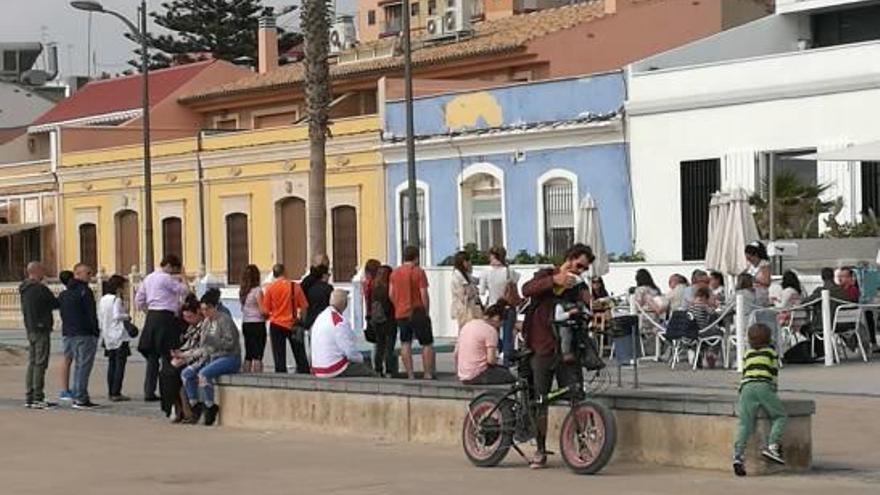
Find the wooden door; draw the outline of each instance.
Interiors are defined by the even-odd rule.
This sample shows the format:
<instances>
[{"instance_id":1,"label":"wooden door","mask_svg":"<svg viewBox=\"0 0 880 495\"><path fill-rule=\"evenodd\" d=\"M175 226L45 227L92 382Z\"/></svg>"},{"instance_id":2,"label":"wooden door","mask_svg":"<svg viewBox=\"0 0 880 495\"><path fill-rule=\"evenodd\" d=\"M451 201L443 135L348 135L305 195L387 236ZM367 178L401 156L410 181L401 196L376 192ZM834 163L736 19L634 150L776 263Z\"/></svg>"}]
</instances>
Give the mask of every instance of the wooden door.
<instances>
[{"instance_id":1,"label":"wooden door","mask_svg":"<svg viewBox=\"0 0 880 495\"><path fill-rule=\"evenodd\" d=\"M306 202L300 198L290 197L279 201L277 209L277 226L278 252L280 256L280 262L284 264L290 277L294 279L300 278L306 271L308 267L306 209Z\"/></svg>"},{"instance_id":2,"label":"wooden door","mask_svg":"<svg viewBox=\"0 0 880 495\"><path fill-rule=\"evenodd\" d=\"M97 240L96 225L93 223L87 223L79 225L79 230L80 262L85 264L97 273Z\"/></svg>"},{"instance_id":3,"label":"wooden door","mask_svg":"<svg viewBox=\"0 0 880 495\"><path fill-rule=\"evenodd\" d=\"M332 224L332 235L333 257L332 264L334 281L350 281L357 271L358 256L357 216L355 207L349 206L339 206L331 210Z\"/></svg>"},{"instance_id":4,"label":"wooden door","mask_svg":"<svg viewBox=\"0 0 880 495\"><path fill-rule=\"evenodd\" d=\"M227 280L228 284L238 284L241 274L249 262L248 220L247 215L240 213L234 213L227 216L226 220L227 236Z\"/></svg>"},{"instance_id":5,"label":"wooden door","mask_svg":"<svg viewBox=\"0 0 880 495\"><path fill-rule=\"evenodd\" d=\"M140 267L138 214L134 211L130 210L126 210L116 214L116 273L127 276L131 271L133 266ZM92 268L97 272L97 268Z\"/></svg>"},{"instance_id":6,"label":"wooden door","mask_svg":"<svg viewBox=\"0 0 880 495\"><path fill-rule=\"evenodd\" d=\"M169 217L162 220L162 235L163 249L162 256L174 255L183 260L182 230L182 222L180 218L174 217Z\"/></svg>"}]
</instances>

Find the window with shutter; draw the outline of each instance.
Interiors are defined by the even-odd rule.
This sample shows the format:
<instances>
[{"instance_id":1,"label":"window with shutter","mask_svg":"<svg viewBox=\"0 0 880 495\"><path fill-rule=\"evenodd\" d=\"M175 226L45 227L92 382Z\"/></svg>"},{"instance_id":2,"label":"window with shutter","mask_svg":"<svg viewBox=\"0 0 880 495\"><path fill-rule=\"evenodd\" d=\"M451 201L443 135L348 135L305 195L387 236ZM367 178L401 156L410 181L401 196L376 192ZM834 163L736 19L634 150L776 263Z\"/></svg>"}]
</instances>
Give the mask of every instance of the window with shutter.
<instances>
[{"instance_id":1,"label":"window with shutter","mask_svg":"<svg viewBox=\"0 0 880 495\"><path fill-rule=\"evenodd\" d=\"M116 231L116 273L122 275L126 276L131 273L132 269L140 266L139 251L139 239L138 216L137 212L130 210L124 210L116 215L115 221Z\"/></svg>"},{"instance_id":2,"label":"window with shutter","mask_svg":"<svg viewBox=\"0 0 880 495\"><path fill-rule=\"evenodd\" d=\"M278 247L277 251L280 255L280 262L286 267L289 277L297 279L304 275L308 267L306 208L305 200L295 197L287 197L278 202L276 206L276 216Z\"/></svg>"},{"instance_id":3,"label":"window with shutter","mask_svg":"<svg viewBox=\"0 0 880 495\"><path fill-rule=\"evenodd\" d=\"M574 213L574 190L572 182L566 179L559 178L550 180L543 185L544 225L545 230L544 234L546 255L553 257L558 256L563 256L567 249L574 244L574 230L575 224Z\"/></svg>"},{"instance_id":4,"label":"window with shutter","mask_svg":"<svg viewBox=\"0 0 880 495\"><path fill-rule=\"evenodd\" d=\"M182 220L177 217L169 217L162 220L163 257L170 255L174 255L183 260L182 227Z\"/></svg>"},{"instance_id":5,"label":"window with shutter","mask_svg":"<svg viewBox=\"0 0 880 495\"><path fill-rule=\"evenodd\" d=\"M247 215L240 213L234 213L226 216L227 252L227 284L238 284L241 274L249 262L248 220Z\"/></svg>"},{"instance_id":6,"label":"window with shutter","mask_svg":"<svg viewBox=\"0 0 880 495\"><path fill-rule=\"evenodd\" d=\"M399 256L401 256L405 248L410 244L409 233L410 217L409 198L406 189L399 194L399 212L401 239L401 243L399 251ZM427 257L426 249L427 243L426 237L425 198L424 190L420 188L417 191L417 209L419 237L420 258L425 265Z\"/></svg>"},{"instance_id":7,"label":"window with shutter","mask_svg":"<svg viewBox=\"0 0 880 495\"><path fill-rule=\"evenodd\" d=\"M680 162L681 209L681 226L682 260L700 260L705 258L706 246L708 239L708 225L709 205L712 194L720 189L720 159L709 159Z\"/></svg>"},{"instance_id":8,"label":"window with shutter","mask_svg":"<svg viewBox=\"0 0 880 495\"><path fill-rule=\"evenodd\" d=\"M79 225L79 237L80 257L79 261L89 266L92 270L97 271L97 242L96 225L93 223L87 223Z\"/></svg>"},{"instance_id":9,"label":"window with shutter","mask_svg":"<svg viewBox=\"0 0 880 495\"><path fill-rule=\"evenodd\" d=\"M357 271L358 261L357 210L351 206L339 206L332 209L331 213L332 221L332 233L333 259L332 264L334 281L350 281Z\"/></svg>"}]
</instances>

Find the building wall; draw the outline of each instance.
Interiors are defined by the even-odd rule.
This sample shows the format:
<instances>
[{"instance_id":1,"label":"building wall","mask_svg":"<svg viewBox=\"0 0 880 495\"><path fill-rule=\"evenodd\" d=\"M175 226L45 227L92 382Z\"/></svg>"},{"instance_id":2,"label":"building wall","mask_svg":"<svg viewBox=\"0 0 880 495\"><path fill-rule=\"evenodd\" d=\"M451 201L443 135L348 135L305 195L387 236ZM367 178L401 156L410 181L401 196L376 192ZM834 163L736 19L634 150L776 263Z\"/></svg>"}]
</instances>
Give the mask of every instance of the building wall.
<instances>
[{"instance_id":1,"label":"building wall","mask_svg":"<svg viewBox=\"0 0 880 495\"><path fill-rule=\"evenodd\" d=\"M428 185L429 234L431 259L426 264L437 264L461 247L459 227L459 175L470 166L486 164L500 168L503 173L504 220L506 233L505 245L511 255L523 249L531 253L539 252L542 235L539 225L540 205L539 178L550 170L567 172L576 176L578 201L590 193L595 200L600 212L600 217L606 248L610 252L630 252L632 244L628 184L626 169L625 145L614 144L580 147L573 143L569 148L527 152L523 161L512 164L510 154L500 154L460 159L418 160L417 179ZM400 224L397 191L406 181L406 163L388 163L386 185L388 210L387 221L389 236L388 254L391 261L398 261L400 240L397 233Z\"/></svg>"},{"instance_id":2,"label":"building wall","mask_svg":"<svg viewBox=\"0 0 880 495\"><path fill-rule=\"evenodd\" d=\"M204 137L200 156L204 168L207 260L207 272L223 277L226 270L226 215L237 212L248 214L249 259L266 272L277 260L275 202L291 195L308 200L308 142L306 126L275 128ZM114 214L123 209L136 210L142 223L142 181L140 175L140 150L137 145L82 153L67 153L62 158L62 261L66 267L79 259L78 225L93 217L97 226L99 266L112 273L116 267ZM373 117L337 120L332 129L334 137L328 142L328 170L327 174L328 224L330 219L329 210L338 205L351 205L357 208L359 238L358 265L371 257L385 259L385 247L383 177L382 162L375 150L378 143L378 119ZM162 248L162 219L166 216L182 216L184 261L189 272L196 272L200 263L198 192L196 177L197 142L194 138L154 143L153 208L155 254L160 257ZM332 235L328 225L328 248L332 257ZM141 238L141 254L145 244Z\"/></svg>"},{"instance_id":3,"label":"building wall","mask_svg":"<svg viewBox=\"0 0 880 495\"><path fill-rule=\"evenodd\" d=\"M534 41L529 44L529 52L551 60L548 77L555 77L615 70L626 64L713 34L725 28L722 4L732 2L740 4L746 13L739 18L743 21L759 17L767 13L753 0L706 0L699 2L688 0L664 0L632 3L618 0L616 13Z\"/></svg>"},{"instance_id":4,"label":"building wall","mask_svg":"<svg viewBox=\"0 0 880 495\"><path fill-rule=\"evenodd\" d=\"M880 92L877 88L876 63L866 66L864 60L880 60L880 43L867 43L757 58L634 75L628 104L637 248L645 251L649 261L673 261L681 259L681 195L678 171L679 163L684 160L719 158L722 164L722 187L754 187L755 154L760 152L806 149L828 150L877 140L874 109L880 104ZM838 220L842 222L855 219L860 208L860 176L858 162L818 162L817 179L834 185L828 195L844 197L845 208ZM766 74L784 74L785 78L767 78Z\"/></svg>"}]
</instances>

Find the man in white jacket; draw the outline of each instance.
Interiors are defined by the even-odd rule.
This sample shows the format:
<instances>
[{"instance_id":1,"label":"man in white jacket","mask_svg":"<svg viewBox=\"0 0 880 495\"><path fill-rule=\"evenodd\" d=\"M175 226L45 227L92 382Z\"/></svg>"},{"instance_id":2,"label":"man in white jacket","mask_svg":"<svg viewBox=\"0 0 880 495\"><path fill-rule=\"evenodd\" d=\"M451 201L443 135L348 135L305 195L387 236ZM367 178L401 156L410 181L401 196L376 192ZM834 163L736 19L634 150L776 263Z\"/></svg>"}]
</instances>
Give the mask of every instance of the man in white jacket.
<instances>
[{"instance_id":1,"label":"man in white jacket","mask_svg":"<svg viewBox=\"0 0 880 495\"><path fill-rule=\"evenodd\" d=\"M363 354L357 349L355 333L343 315L348 303L348 292L343 290L334 290L331 295L330 304L315 320L311 328L312 373L317 377L323 378L342 377L371 377L377 375L364 362Z\"/></svg>"}]
</instances>

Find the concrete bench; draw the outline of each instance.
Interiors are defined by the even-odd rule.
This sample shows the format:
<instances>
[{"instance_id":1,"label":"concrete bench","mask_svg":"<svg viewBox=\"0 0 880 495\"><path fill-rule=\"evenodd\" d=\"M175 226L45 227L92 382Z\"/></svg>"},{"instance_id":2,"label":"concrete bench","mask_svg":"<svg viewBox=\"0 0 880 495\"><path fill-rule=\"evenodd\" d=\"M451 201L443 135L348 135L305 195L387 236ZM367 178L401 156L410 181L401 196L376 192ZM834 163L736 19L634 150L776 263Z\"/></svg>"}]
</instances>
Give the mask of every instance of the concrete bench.
<instances>
[{"instance_id":1,"label":"concrete bench","mask_svg":"<svg viewBox=\"0 0 880 495\"><path fill-rule=\"evenodd\" d=\"M307 429L326 433L455 446L460 445L461 426L467 402L487 389L507 390L507 386L489 387L470 387L451 381L394 380L367 378L321 379L300 375L240 374L220 377L221 424L229 426L262 429ZM618 439L614 460L629 462L644 462L681 467L729 470L737 421L734 395L709 395L612 389L598 397L614 410L618 428ZM802 471L810 468L812 457L811 420L816 408L812 400L783 400L790 417L783 443L789 470ZM750 474L762 474L772 469L760 459L758 437L765 438L770 425L765 417L760 417L756 437L749 445L747 460ZM567 410L561 406L551 409L549 445L556 445L561 420Z\"/></svg>"}]
</instances>

